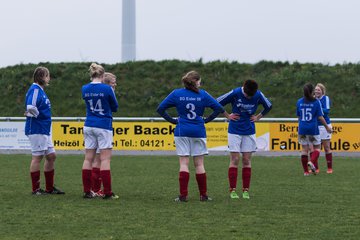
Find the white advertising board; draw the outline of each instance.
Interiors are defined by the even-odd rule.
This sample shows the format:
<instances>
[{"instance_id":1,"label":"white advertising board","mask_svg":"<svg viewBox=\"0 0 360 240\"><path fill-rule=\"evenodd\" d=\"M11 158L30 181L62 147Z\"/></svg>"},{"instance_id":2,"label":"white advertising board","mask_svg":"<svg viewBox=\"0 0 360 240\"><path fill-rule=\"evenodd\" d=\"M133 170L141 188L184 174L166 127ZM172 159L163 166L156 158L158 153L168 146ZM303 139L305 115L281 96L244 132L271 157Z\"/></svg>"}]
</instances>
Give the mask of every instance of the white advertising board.
<instances>
[{"instance_id":1,"label":"white advertising board","mask_svg":"<svg viewBox=\"0 0 360 240\"><path fill-rule=\"evenodd\" d=\"M0 125L0 149L30 149L30 143L27 136L25 134L25 123L23 122L1 122Z\"/></svg>"}]
</instances>

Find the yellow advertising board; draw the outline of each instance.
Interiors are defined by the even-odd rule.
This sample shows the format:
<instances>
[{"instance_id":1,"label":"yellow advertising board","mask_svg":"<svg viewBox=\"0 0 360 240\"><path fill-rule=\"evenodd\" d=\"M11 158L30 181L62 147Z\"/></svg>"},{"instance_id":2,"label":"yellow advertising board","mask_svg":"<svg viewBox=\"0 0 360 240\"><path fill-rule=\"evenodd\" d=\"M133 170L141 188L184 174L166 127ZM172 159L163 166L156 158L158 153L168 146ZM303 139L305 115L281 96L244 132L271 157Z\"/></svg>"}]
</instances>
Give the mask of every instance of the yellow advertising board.
<instances>
[{"instance_id":1,"label":"yellow advertising board","mask_svg":"<svg viewBox=\"0 0 360 240\"><path fill-rule=\"evenodd\" d=\"M175 125L169 123L157 122L113 122L113 132L114 150L171 150L175 149L174 144L173 134L175 127ZM52 130L53 134L54 148L61 150L79 150L84 148L83 135L83 122L53 122Z\"/></svg>"},{"instance_id":2,"label":"yellow advertising board","mask_svg":"<svg viewBox=\"0 0 360 240\"><path fill-rule=\"evenodd\" d=\"M175 150L174 139L174 133L175 125L165 122L113 122L114 150ZM83 135L83 122L53 122L52 127L54 147L59 150L81 150L84 148ZM207 145L210 150L227 150L227 137L228 123L224 122L214 122L206 124L207 136ZM268 123L257 123L257 138L259 150L269 150L269 127Z\"/></svg>"},{"instance_id":3,"label":"yellow advertising board","mask_svg":"<svg viewBox=\"0 0 360 240\"><path fill-rule=\"evenodd\" d=\"M174 140L174 136L175 125L165 122L138 122L128 121L126 122L113 122L114 150L145 150L150 151L175 150ZM256 138L258 151L300 151L301 147L298 143L298 122L256 122ZM83 131L84 122L66 121L53 121L52 128L52 135L55 148L59 150L84 150ZM360 123L350 123L332 122L333 132L331 142L331 149L335 152L360 152ZM30 143L28 139L24 134L24 122L0 122L0 149L30 149ZM207 134L207 145L209 150L218 151L224 151L228 150L227 136L228 126L228 122L212 122L205 125Z\"/></svg>"},{"instance_id":4,"label":"yellow advertising board","mask_svg":"<svg viewBox=\"0 0 360 240\"><path fill-rule=\"evenodd\" d=\"M227 134L228 130L228 122L212 122L205 125L207 133L207 146L209 150L227 150L228 148ZM256 139L257 143L258 151L269 151L269 123L256 123Z\"/></svg>"},{"instance_id":5,"label":"yellow advertising board","mask_svg":"<svg viewBox=\"0 0 360 240\"><path fill-rule=\"evenodd\" d=\"M173 133L174 134L175 125L165 122L113 122L114 150L175 150ZM298 143L297 122L278 122L274 123L258 122L256 125L256 136L258 151L300 151L301 147ZM53 139L55 148L61 150L81 150L84 148L83 135L83 122L72 122L53 122ZM331 149L336 152L349 152L360 151L360 123L332 123L333 129L333 133L331 143ZM227 150L227 137L228 123L224 122L213 122L206 124L207 136L207 145L210 150Z\"/></svg>"},{"instance_id":6,"label":"yellow advertising board","mask_svg":"<svg viewBox=\"0 0 360 240\"><path fill-rule=\"evenodd\" d=\"M301 146L298 142L298 123L292 122L281 122L279 123L270 123L270 151L301 151ZM331 147L332 151L337 152L349 152L360 151L360 123L332 123L333 133L332 132Z\"/></svg>"}]
</instances>

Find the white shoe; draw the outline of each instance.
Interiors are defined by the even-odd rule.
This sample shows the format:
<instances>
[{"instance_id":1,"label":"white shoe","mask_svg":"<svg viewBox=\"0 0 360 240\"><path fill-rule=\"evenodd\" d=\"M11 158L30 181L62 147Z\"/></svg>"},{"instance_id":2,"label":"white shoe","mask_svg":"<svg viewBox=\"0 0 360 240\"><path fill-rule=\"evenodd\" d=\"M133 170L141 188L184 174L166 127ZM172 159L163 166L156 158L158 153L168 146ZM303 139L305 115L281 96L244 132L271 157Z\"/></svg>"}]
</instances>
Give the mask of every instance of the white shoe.
<instances>
[{"instance_id":1,"label":"white shoe","mask_svg":"<svg viewBox=\"0 0 360 240\"><path fill-rule=\"evenodd\" d=\"M308 166L311 170L314 175L316 175L316 168L312 162L310 160L307 164Z\"/></svg>"}]
</instances>

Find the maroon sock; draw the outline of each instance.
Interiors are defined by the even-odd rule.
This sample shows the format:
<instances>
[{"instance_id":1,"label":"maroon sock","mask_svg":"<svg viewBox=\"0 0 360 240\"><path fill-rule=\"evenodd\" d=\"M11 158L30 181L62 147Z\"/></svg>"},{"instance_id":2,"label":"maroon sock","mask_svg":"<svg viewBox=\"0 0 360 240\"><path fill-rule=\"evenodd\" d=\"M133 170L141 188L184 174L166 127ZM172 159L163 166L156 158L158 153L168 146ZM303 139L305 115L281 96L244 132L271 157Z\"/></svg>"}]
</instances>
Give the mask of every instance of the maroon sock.
<instances>
[{"instance_id":1,"label":"maroon sock","mask_svg":"<svg viewBox=\"0 0 360 240\"><path fill-rule=\"evenodd\" d=\"M238 169L239 168L233 167L229 167L228 172L228 176L230 188L230 190L233 189L235 189L237 185Z\"/></svg>"},{"instance_id":2,"label":"maroon sock","mask_svg":"<svg viewBox=\"0 0 360 240\"><path fill-rule=\"evenodd\" d=\"M91 191L91 170L87 169L83 169L82 172L83 191L86 192L86 193Z\"/></svg>"},{"instance_id":3,"label":"maroon sock","mask_svg":"<svg viewBox=\"0 0 360 240\"><path fill-rule=\"evenodd\" d=\"M47 192L51 192L53 191L54 181L54 169L50 171L44 171L46 186L46 190Z\"/></svg>"},{"instance_id":4,"label":"maroon sock","mask_svg":"<svg viewBox=\"0 0 360 240\"><path fill-rule=\"evenodd\" d=\"M312 151L314 152L310 152L309 154L311 162L313 163L316 169L318 169L318 161L316 159L312 160L313 158L313 154L317 151Z\"/></svg>"},{"instance_id":5,"label":"maroon sock","mask_svg":"<svg viewBox=\"0 0 360 240\"><path fill-rule=\"evenodd\" d=\"M94 192L98 192L100 190L101 186L100 169L101 168L92 168L92 189Z\"/></svg>"},{"instance_id":6,"label":"maroon sock","mask_svg":"<svg viewBox=\"0 0 360 240\"><path fill-rule=\"evenodd\" d=\"M104 190L104 194L106 195L110 195L112 194L111 177L111 171L109 170L102 170L101 169L100 174L103 184Z\"/></svg>"},{"instance_id":7,"label":"maroon sock","mask_svg":"<svg viewBox=\"0 0 360 240\"><path fill-rule=\"evenodd\" d=\"M188 188L189 176L189 172L186 172L182 171L180 172L179 173L179 180L180 192L180 196L186 197L188 194Z\"/></svg>"},{"instance_id":8,"label":"maroon sock","mask_svg":"<svg viewBox=\"0 0 360 240\"><path fill-rule=\"evenodd\" d=\"M319 155L320 157L320 152L316 151L314 152L318 152L318 157L314 159L314 165L316 169L319 169L318 163Z\"/></svg>"},{"instance_id":9,"label":"maroon sock","mask_svg":"<svg viewBox=\"0 0 360 240\"><path fill-rule=\"evenodd\" d=\"M303 168L304 172L308 172L308 167L307 162L308 164L308 156L306 155L301 155L301 161Z\"/></svg>"},{"instance_id":10,"label":"maroon sock","mask_svg":"<svg viewBox=\"0 0 360 240\"><path fill-rule=\"evenodd\" d=\"M40 171L34 171L36 172L32 172L30 173L31 177L32 185L32 190L33 192L40 188Z\"/></svg>"},{"instance_id":11,"label":"maroon sock","mask_svg":"<svg viewBox=\"0 0 360 240\"><path fill-rule=\"evenodd\" d=\"M332 169L332 153L329 153L325 155L327 163L327 165L328 169Z\"/></svg>"},{"instance_id":12,"label":"maroon sock","mask_svg":"<svg viewBox=\"0 0 360 240\"><path fill-rule=\"evenodd\" d=\"M196 179L198 184L198 188L201 196L207 196L207 184L206 173L201 173L203 174L196 174Z\"/></svg>"},{"instance_id":13,"label":"maroon sock","mask_svg":"<svg viewBox=\"0 0 360 240\"><path fill-rule=\"evenodd\" d=\"M315 166L316 168L316 164L317 164L320 153L319 151L314 151L311 155L311 161Z\"/></svg>"},{"instance_id":14,"label":"maroon sock","mask_svg":"<svg viewBox=\"0 0 360 240\"><path fill-rule=\"evenodd\" d=\"M243 190L248 190L250 186L251 174L251 168L245 167L247 168L242 168L242 176L243 186Z\"/></svg>"}]
</instances>

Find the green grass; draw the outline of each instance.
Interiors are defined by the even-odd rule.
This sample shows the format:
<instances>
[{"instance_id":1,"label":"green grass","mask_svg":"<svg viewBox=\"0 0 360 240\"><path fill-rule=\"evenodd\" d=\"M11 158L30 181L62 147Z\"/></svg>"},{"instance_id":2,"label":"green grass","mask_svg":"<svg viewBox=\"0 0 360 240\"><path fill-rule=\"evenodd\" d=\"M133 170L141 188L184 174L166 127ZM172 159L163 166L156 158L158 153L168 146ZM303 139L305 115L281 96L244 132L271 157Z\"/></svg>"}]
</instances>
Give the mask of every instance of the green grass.
<instances>
[{"instance_id":1,"label":"green grass","mask_svg":"<svg viewBox=\"0 0 360 240\"><path fill-rule=\"evenodd\" d=\"M0 223L0 239L223 239L360 239L360 178L358 173L360 168L360 160L355 158L336 157L334 161L334 172L331 176L325 173L325 161L321 157L320 162L321 173L317 176L304 177L299 159L295 157L254 157L250 200L230 200L228 196L227 170L228 156L208 156L205 163L208 179L208 191L214 202L199 202L193 166L191 170L189 189L189 203L179 203L172 202L178 193L178 162L176 156L114 156L112 162L113 191L121 196L120 200L82 199L81 170L83 155L59 155L56 164L56 184L67 193L63 196L32 196L29 173L30 155L0 155L1 166L0 171L0 204L1 208ZM241 171L238 183L241 187ZM44 178L42 174L42 187Z\"/></svg>"}]
</instances>

